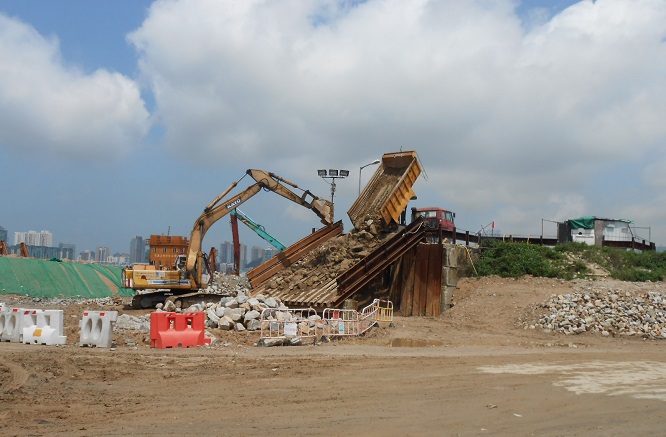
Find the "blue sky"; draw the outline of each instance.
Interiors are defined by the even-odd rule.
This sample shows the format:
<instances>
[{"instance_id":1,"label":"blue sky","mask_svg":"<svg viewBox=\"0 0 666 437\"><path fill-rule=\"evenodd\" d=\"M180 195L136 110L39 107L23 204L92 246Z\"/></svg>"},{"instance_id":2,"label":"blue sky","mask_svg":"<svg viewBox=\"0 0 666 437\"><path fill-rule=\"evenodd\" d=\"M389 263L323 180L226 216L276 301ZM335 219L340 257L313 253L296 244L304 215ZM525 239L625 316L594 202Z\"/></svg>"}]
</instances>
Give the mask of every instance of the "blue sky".
<instances>
[{"instance_id":1,"label":"blue sky","mask_svg":"<svg viewBox=\"0 0 666 437\"><path fill-rule=\"evenodd\" d=\"M113 252L127 252L132 236L158 234L187 235L204 206L252 167L272 171L327 199L330 187L316 175L317 168L348 168L351 176L337 184L336 218L344 218L358 191L358 168L388 152L415 149L428 173L415 184L418 199L413 206L437 205L455 210L459 228L475 232L492 220L503 233L539 235L543 219L560 220L588 215L633 219L658 245L666 243L666 159L664 153L666 102L665 69L666 1L638 0L488 2L371 0L354 4L332 1L139 1L95 2L73 0L66 2L38 1L0 1L0 185L0 225L9 231L50 230L56 242L75 243L78 251L108 245ZM270 193L260 193L241 208L287 245L294 242L320 224L312 213ZM230 239L228 220L222 219L207 235L204 248ZM267 245L245 230L240 237L249 245ZM372 175L372 167L363 170L363 183ZM556 232L546 225L547 236Z\"/></svg>"}]
</instances>

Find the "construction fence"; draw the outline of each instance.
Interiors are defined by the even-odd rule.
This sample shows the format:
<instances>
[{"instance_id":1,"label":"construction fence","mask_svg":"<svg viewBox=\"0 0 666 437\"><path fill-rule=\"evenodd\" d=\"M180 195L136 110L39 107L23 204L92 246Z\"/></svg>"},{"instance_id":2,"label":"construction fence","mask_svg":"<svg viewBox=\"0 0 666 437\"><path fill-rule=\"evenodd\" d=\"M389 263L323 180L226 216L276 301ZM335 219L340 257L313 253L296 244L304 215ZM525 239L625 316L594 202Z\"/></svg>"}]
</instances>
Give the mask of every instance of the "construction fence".
<instances>
[{"instance_id":1,"label":"construction fence","mask_svg":"<svg viewBox=\"0 0 666 437\"><path fill-rule=\"evenodd\" d=\"M387 300L376 299L360 312L352 309L325 309L320 318L313 308L291 309L280 310L269 308L263 310L261 316L261 339L265 345L267 340L287 340L295 338L306 339L310 338L314 341L318 338L326 338L362 335L374 326L384 323L392 326L393 318L393 303Z\"/></svg>"}]
</instances>

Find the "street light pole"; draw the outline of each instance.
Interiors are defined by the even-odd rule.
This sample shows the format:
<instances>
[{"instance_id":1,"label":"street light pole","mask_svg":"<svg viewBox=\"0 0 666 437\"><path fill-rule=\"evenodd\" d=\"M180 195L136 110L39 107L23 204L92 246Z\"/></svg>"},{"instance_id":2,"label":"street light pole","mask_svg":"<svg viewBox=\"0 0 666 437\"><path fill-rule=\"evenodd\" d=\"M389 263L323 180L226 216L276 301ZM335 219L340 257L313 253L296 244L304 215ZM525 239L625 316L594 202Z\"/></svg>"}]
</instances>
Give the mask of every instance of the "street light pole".
<instances>
[{"instance_id":1,"label":"street light pole","mask_svg":"<svg viewBox=\"0 0 666 437\"><path fill-rule=\"evenodd\" d=\"M360 167L359 172L359 188L358 192L360 196L361 190L361 175L362 169L371 165L375 165L380 163L380 160L377 159L372 162L367 164Z\"/></svg>"}]
</instances>

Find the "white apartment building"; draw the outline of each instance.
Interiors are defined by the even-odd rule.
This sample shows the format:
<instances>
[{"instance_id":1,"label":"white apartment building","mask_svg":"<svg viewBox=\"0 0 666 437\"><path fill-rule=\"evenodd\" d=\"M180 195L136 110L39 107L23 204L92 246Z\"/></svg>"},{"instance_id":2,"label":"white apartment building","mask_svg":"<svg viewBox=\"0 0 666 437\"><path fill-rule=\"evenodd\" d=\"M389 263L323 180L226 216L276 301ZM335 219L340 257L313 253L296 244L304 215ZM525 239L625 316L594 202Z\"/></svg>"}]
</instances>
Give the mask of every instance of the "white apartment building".
<instances>
[{"instance_id":1,"label":"white apartment building","mask_svg":"<svg viewBox=\"0 0 666 437\"><path fill-rule=\"evenodd\" d=\"M34 246L40 246L53 247L53 236L50 232L45 230L38 232L31 230L27 232L14 232L14 244L17 245L23 243L27 245Z\"/></svg>"}]
</instances>

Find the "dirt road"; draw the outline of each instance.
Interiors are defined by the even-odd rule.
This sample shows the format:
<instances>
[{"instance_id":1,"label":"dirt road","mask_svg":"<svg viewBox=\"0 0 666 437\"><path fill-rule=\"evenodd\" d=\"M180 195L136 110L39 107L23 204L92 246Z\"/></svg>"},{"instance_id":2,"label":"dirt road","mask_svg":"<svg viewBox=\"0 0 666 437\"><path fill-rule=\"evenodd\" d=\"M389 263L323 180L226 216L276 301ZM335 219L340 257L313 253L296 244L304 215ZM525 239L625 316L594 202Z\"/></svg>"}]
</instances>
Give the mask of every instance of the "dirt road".
<instances>
[{"instance_id":1,"label":"dirt road","mask_svg":"<svg viewBox=\"0 0 666 437\"><path fill-rule=\"evenodd\" d=\"M155 350L143 343L128 347L120 337L116 349L77 348L78 337L69 338L68 345L61 347L0 343L0 434L5 435L215 435L364 436L521 435L557 436L620 435L662 435L666 405L666 366L663 342L633 338L615 338L589 334L567 336L523 328L522 320L530 317L530 304L584 285L568 282L528 279L513 281L488 279L463 281L453 309L438 319L396 317L395 328L377 329L365 338L297 347L255 348L256 333L229 335L221 343L210 348ZM616 287L632 287L638 285L617 283Z\"/></svg>"}]
</instances>

